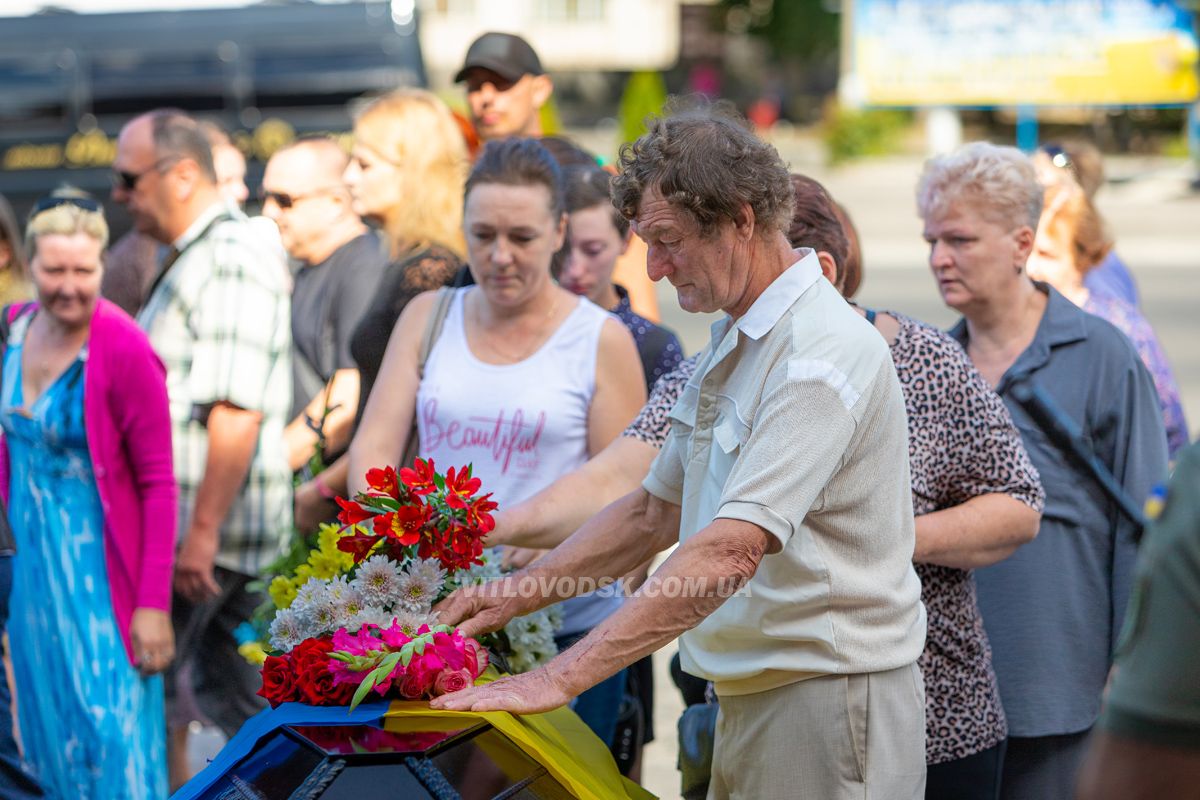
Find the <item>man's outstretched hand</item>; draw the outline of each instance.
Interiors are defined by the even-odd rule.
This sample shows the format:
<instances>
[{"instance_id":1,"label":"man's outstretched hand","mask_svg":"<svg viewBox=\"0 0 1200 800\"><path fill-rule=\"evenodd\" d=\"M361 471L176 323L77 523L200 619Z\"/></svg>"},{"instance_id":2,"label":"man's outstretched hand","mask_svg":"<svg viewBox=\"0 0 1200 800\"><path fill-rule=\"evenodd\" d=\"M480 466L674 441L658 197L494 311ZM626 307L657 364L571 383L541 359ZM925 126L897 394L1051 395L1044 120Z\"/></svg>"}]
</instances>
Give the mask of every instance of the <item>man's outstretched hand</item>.
<instances>
[{"instance_id":1,"label":"man's outstretched hand","mask_svg":"<svg viewBox=\"0 0 1200 800\"><path fill-rule=\"evenodd\" d=\"M545 712L565 705L573 698L552 676L547 666L534 671L514 676L506 676L490 683L435 697L430 702L432 708L459 711L505 711L516 714L528 714Z\"/></svg>"},{"instance_id":2,"label":"man's outstretched hand","mask_svg":"<svg viewBox=\"0 0 1200 800\"><path fill-rule=\"evenodd\" d=\"M534 609L525 607L517 592L517 583L509 576L480 585L459 588L431 609L437 616L439 623L457 627L465 636L474 637L500 629L515 617Z\"/></svg>"}]
</instances>

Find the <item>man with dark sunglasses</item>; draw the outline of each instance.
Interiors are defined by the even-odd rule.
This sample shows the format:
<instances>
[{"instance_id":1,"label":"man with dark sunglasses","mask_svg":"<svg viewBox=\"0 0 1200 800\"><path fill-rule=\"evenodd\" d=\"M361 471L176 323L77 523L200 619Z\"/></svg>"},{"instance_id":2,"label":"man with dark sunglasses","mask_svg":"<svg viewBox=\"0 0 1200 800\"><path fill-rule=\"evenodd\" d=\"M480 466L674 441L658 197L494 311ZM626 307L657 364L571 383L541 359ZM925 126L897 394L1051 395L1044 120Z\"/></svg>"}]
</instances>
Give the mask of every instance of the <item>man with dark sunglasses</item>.
<instances>
[{"instance_id":1,"label":"man with dark sunglasses","mask_svg":"<svg viewBox=\"0 0 1200 800\"><path fill-rule=\"evenodd\" d=\"M114 165L113 199L127 206L137 229L168 247L138 320L166 367L171 412L175 478L179 486L180 545L176 556L173 607L178 659L167 681L172 783L177 786L187 779L186 740L188 722L198 718L216 724L230 737L264 704L257 695L259 673L239 656L232 630L261 604L262 595L247 588L264 566L278 557L292 526L291 476L282 442L291 401L289 284L284 265L240 211L220 196L211 144L197 121L176 110L159 110L135 118L120 131Z\"/></svg>"},{"instance_id":2,"label":"man with dark sunglasses","mask_svg":"<svg viewBox=\"0 0 1200 800\"><path fill-rule=\"evenodd\" d=\"M262 187L263 215L276 223L283 246L295 267L292 301L293 381L291 420L285 432L289 465L294 472L305 468L323 441L322 459L327 465L348 446L359 394L359 373L350 351L350 336L370 303L387 262L385 246L351 209L351 199L342 177L349 158L343 148L330 138L304 139L276 152L266 164ZM303 529L334 517L336 506L318 479L296 495L297 519Z\"/></svg>"}]
</instances>

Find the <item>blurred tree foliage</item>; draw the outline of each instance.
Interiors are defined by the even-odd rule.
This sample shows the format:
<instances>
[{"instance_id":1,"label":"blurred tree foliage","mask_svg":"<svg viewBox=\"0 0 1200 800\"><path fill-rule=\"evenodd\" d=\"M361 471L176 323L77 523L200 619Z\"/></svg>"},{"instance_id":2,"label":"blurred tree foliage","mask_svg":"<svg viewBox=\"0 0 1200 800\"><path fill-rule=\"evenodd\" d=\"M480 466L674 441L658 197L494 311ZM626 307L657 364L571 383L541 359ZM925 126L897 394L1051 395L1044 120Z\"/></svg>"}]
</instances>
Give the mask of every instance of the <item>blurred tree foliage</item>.
<instances>
[{"instance_id":1,"label":"blurred tree foliage","mask_svg":"<svg viewBox=\"0 0 1200 800\"><path fill-rule=\"evenodd\" d=\"M646 118L661 114L667 98L666 85L660 72L646 71L638 71L631 74L621 97L619 113L621 142L632 142L646 132Z\"/></svg>"},{"instance_id":2,"label":"blurred tree foliage","mask_svg":"<svg viewBox=\"0 0 1200 800\"><path fill-rule=\"evenodd\" d=\"M782 63L819 59L838 52L841 14L835 11L839 6L838 0L720 0L719 7L724 10L727 27L762 38L775 58Z\"/></svg>"}]
</instances>

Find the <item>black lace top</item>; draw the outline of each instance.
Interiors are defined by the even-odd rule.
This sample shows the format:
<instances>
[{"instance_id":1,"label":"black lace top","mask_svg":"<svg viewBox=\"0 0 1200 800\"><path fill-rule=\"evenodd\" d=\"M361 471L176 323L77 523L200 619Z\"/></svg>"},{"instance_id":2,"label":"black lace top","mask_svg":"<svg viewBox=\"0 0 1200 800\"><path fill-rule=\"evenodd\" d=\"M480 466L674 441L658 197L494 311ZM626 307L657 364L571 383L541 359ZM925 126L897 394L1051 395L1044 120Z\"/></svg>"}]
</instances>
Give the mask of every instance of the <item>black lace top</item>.
<instances>
[{"instance_id":1,"label":"black lace top","mask_svg":"<svg viewBox=\"0 0 1200 800\"><path fill-rule=\"evenodd\" d=\"M360 372L361 384L357 420L361 420L367 399L377 378L391 333L404 307L418 294L451 284L464 262L454 253L441 245L432 245L410 253L387 267L378 287L376 297L361 319L353 334L350 345L352 354Z\"/></svg>"}]
</instances>

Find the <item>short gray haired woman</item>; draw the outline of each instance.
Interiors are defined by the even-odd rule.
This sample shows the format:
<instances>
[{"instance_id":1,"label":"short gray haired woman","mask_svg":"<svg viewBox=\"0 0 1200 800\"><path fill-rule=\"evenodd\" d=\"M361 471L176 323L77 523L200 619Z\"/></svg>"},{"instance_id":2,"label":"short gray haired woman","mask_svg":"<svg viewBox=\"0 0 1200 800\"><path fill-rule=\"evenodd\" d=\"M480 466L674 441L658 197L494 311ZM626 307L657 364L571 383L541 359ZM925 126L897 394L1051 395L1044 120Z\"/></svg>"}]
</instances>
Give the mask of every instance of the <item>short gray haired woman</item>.
<instances>
[{"instance_id":1,"label":"short gray haired woman","mask_svg":"<svg viewBox=\"0 0 1200 800\"><path fill-rule=\"evenodd\" d=\"M1082 311L1052 288L1029 279L1025 266L1032 249L1043 193L1030 159L1013 148L975 142L927 163L916 193L931 269L945 303L964 315L951 332L1009 408L1047 493L1039 535L1004 561L975 571L978 593L1009 728L1002 797L1070 797L1086 736L1096 719L1116 637L1122 623L1136 551L1134 526L1067 454L1054 445L1012 396L1013 387L1023 381L1035 382L1084 433L1097 456L1136 504L1142 502L1167 469L1166 440L1153 381L1126 337L1111 325Z\"/></svg>"}]
</instances>

